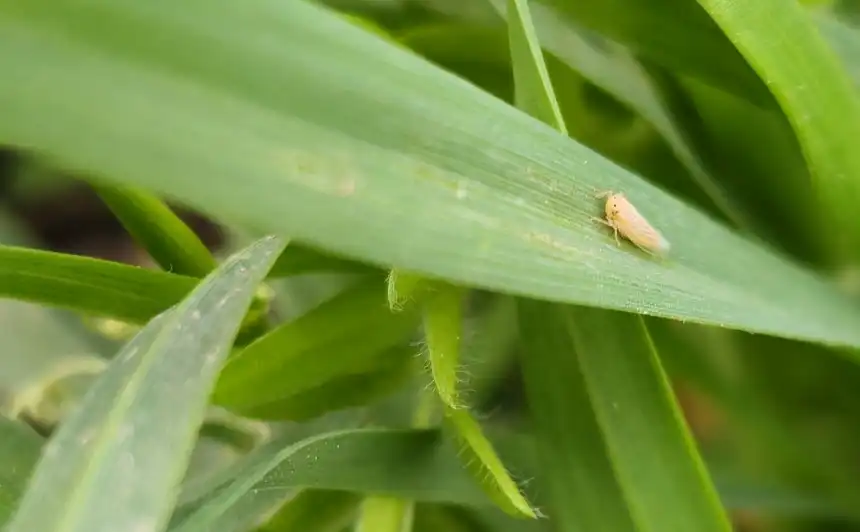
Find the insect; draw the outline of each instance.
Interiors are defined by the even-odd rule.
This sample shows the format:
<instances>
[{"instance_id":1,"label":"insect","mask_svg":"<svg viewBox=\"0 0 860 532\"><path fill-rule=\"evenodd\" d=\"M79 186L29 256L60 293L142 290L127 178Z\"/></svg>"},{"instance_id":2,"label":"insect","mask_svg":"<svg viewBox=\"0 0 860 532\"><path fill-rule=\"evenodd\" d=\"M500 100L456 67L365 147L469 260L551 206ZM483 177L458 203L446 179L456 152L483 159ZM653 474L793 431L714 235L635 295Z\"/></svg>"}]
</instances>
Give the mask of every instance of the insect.
<instances>
[{"instance_id":1,"label":"insect","mask_svg":"<svg viewBox=\"0 0 860 532\"><path fill-rule=\"evenodd\" d=\"M609 191L598 194L597 197L607 197L604 209L606 219L593 217L593 219L613 229L616 242L620 247L619 233L641 249L651 254L664 253L668 251L670 247L668 242L638 211L627 199L622 193L616 193Z\"/></svg>"}]
</instances>

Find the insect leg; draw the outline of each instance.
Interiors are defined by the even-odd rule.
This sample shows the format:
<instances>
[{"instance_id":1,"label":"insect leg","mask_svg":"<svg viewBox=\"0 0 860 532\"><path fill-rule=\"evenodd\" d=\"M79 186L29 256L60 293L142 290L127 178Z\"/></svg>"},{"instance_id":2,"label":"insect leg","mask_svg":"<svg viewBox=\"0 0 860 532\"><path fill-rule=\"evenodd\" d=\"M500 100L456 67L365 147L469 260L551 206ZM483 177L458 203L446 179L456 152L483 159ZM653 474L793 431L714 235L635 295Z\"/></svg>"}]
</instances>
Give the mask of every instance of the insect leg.
<instances>
[{"instance_id":1,"label":"insect leg","mask_svg":"<svg viewBox=\"0 0 860 532\"><path fill-rule=\"evenodd\" d=\"M616 225L603 219L591 216L591 219L609 227L613 229L614 233L614 237L618 246L620 247L620 240L618 236L618 229Z\"/></svg>"},{"instance_id":2,"label":"insect leg","mask_svg":"<svg viewBox=\"0 0 860 532\"><path fill-rule=\"evenodd\" d=\"M593 221L594 221L598 222L609 227L613 227L614 228L613 224L601 218L595 217L593 216L589 218Z\"/></svg>"}]
</instances>

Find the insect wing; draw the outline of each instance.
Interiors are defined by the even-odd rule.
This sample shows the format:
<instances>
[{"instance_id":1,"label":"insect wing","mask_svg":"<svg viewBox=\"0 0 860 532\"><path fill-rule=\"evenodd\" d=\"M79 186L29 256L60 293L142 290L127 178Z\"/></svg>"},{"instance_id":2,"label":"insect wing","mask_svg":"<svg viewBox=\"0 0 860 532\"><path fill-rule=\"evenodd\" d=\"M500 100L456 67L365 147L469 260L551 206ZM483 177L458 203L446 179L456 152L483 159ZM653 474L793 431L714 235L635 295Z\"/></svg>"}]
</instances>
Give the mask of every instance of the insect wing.
<instances>
[{"instance_id":1,"label":"insect wing","mask_svg":"<svg viewBox=\"0 0 860 532\"><path fill-rule=\"evenodd\" d=\"M618 211L616 215L616 223L619 231L628 239L639 247L651 252L666 252L669 248L669 244L659 231L656 230L638 211L632 204L625 200L618 203Z\"/></svg>"}]
</instances>

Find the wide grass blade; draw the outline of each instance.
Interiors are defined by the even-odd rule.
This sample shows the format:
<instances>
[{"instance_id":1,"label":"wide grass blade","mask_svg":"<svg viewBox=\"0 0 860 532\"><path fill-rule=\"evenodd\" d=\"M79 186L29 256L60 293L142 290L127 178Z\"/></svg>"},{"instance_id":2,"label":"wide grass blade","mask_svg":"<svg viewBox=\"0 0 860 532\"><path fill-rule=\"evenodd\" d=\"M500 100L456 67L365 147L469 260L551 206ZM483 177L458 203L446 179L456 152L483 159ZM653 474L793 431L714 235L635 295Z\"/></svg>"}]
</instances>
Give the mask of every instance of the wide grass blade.
<instances>
[{"instance_id":1,"label":"wide grass blade","mask_svg":"<svg viewBox=\"0 0 860 532\"><path fill-rule=\"evenodd\" d=\"M47 446L19 508L10 525L9 532L44 530L92 532L124 530L159 530L167 523L215 380L256 289L284 246L278 238L265 238L234 255L209 276L180 305L150 322L116 357L88 393L75 413L64 421Z\"/></svg>"},{"instance_id":2,"label":"wide grass blade","mask_svg":"<svg viewBox=\"0 0 860 532\"><path fill-rule=\"evenodd\" d=\"M534 297L668 317L838 345L860 346L860 309L809 274L740 237L579 144L483 92L307 2L173 2L93 1L83 6L71 0L0 1L0 27L5 39L0 54L5 74L0 80L0 141L36 149L71 167L97 172L113 181L147 188L224 217L304 240L325 250L463 284ZM671 242L673 251L665 261L657 261L627 246L619 248L602 226L590 220L601 211L593 193L608 189L622 191ZM47 87L63 86L64 90L45 93Z\"/></svg>"}]
</instances>

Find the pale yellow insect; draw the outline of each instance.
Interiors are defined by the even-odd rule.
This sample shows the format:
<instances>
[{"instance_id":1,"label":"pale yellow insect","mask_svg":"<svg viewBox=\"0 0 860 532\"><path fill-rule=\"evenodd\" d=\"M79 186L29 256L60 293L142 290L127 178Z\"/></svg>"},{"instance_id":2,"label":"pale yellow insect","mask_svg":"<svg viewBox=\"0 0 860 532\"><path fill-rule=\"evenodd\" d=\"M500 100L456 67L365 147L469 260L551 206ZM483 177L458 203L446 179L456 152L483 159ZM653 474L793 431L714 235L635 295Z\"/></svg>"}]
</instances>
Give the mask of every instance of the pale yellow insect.
<instances>
[{"instance_id":1,"label":"pale yellow insect","mask_svg":"<svg viewBox=\"0 0 860 532\"><path fill-rule=\"evenodd\" d=\"M595 218L593 219L613 229L616 242L620 246L619 233L641 249L651 254L664 253L670 249L670 245L660 232L653 227L626 198L623 194L610 191L601 193L597 197L607 197L604 209L606 219Z\"/></svg>"}]
</instances>

